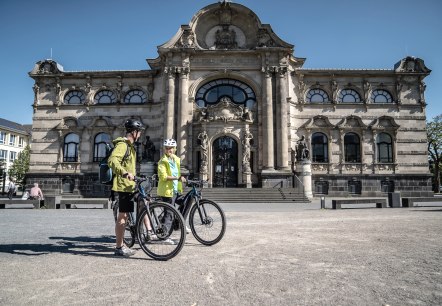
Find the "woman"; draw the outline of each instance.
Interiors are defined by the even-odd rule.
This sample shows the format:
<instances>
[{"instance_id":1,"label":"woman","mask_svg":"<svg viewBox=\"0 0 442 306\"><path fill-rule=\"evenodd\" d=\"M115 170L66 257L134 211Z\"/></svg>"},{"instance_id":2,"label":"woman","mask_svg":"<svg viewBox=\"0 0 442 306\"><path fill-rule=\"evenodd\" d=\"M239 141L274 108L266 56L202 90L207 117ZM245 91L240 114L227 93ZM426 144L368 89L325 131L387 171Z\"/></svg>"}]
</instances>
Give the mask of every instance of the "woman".
<instances>
[{"instance_id":1,"label":"woman","mask_svg":"<svg viewBox=\"0 0 442 306\"><path fill-rule=\"evenodd\" d=\"M172 204L173 197L178 194L183 192L182 183L187 181L185 178L181 176L180 167L180 158L174 154L176 151L176 147L177 145L175 139L166 139L163 144L164 154L160 160L158 164L158 174L159 180L157 192L157 195L161 197L163 201ZM165 222L167 227L171 225L172 220L166 217ZM187 233L189 231L186 226Z\"/></svg>"}]
</instances>

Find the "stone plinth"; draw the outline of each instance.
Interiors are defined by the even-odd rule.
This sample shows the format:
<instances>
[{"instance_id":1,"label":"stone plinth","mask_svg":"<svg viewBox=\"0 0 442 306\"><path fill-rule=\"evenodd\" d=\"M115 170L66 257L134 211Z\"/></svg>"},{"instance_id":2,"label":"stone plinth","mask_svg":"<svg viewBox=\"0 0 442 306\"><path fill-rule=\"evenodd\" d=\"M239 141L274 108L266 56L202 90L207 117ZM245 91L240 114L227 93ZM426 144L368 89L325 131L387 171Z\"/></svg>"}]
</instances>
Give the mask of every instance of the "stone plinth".
<instances>
[{"instance_id":1,"label":"stone plinth","mask_svg":"<svg viewBox=\"0 0 442 306\"><path fill-rule=\"evenodd\" d=\"M311 165L311 161L307 160L303 161L296 162L296 174L301 181L304 186L304 193L307 198L311 200L313 198L312 187L312 178Z\"/></svg>"}]
</instances>

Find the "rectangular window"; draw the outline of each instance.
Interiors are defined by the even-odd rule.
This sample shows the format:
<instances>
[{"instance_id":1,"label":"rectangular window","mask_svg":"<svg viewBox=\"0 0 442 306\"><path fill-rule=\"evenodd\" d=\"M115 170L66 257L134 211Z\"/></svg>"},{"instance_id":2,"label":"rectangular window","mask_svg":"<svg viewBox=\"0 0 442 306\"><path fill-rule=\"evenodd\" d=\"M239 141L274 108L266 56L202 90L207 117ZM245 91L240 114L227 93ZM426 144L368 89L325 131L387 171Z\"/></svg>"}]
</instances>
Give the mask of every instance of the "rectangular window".
<instances>
[{"instance_id":1,"label":"rectangular window","mask_svg":"<svg viewBox=\"0 0 442 306\"><path fill-rule=\"evenodd\" d=\"M16 142L16 135L14 135L10 134L9 143L9 145L14 146Z\"/></svg>"},{"instance_id":2,"label":"rectangular window","mask_svg":"<svg viewBox=\"0 0 442 306\"><path fill-rule=\"evenodd\" d=\"M0 144L5 144L6 142L6 133L2 131L1 133L0 131Z\"/></svg>"},{"instance_id":3,"label":"rectangular window","mask_svg":"<svg viewBox=\"0 0 442 306\"><path fill-rule=\"evenodd\" d=\"M9 156L10 154L9 160L10 162L14 162L14 160L15 160L17 156L17 152L14 152L10 151L10 152Z\"/></svg>"},{"instance_id":4,"label":"rectangular window","mask_svg":"<svg viewBox=\"0 0 442 306\"><path fill-rule=\"evenodd\" d=\"M8 151L6 150L0 150L0 160L5 161L6 161L7 157L7 155Z\"/></svg>"},{"instance_id":5,"label":"rectangular window","mask_svg":"<svg viewBox=\"0 0 442 306\"><path fill-rule=\"evenodd\" d=\"M19 144L18 142L19 147L23 147L24 145L24 141L23 137L19 137L18 140L19 138Z\"/></svg>"}]
</instances>

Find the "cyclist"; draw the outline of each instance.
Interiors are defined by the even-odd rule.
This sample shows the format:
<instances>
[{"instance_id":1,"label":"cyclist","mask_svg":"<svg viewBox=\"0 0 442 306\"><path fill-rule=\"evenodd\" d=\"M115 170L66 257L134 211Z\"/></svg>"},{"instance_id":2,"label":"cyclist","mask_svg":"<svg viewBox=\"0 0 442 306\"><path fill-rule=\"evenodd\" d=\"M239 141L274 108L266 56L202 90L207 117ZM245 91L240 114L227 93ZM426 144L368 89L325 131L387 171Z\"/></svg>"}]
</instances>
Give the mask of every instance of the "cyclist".
<instances>
[{"instance_id":1,"label":"cyclist","mask_svg":"<svg viewBox=\"0 0 442 306\"><path fill-rule=\"evenodd\" d=\"M135 251L126 247L123 243L123 239L125 230L125 226L129 213L134 211L133 193L135 192L135 181L134 183L136 160L136 152L134 144L140 137L145 128L140 121L133 119L127 119L124 125L126 132L125 137L120 137L113 140L114 148L108 160L108 164L114 174L112 189L118 196L119 202L119 211L115 227L116 241L116 248L114 254L117 256L131 256L135 254ZM127 150L129 154L126 154Z\"/></svg>"},{"instance_id":2,"label":"cyclist","mask_svg":"<svg viewBox=\"0 0 442 306\"><path fill-rule=\"evenodd\" d=\"M175 195L183 192L182 182L187 182L185 178L181 176L180 167L180 158L174 154L176 151L177 142L173 139L166 139L163 144L164 154L161 158L158 164L158 174L159 180L158 184L157 195L161 197L163 201L172 204L172 200ZM173 222L171 213L166 215L164 220L166 227L170 227ZM171 239L167 239L166 242L172 244L173 242ZM186 226L186 231L189 232L187 228Z\"/></svg>"}]
</instances>

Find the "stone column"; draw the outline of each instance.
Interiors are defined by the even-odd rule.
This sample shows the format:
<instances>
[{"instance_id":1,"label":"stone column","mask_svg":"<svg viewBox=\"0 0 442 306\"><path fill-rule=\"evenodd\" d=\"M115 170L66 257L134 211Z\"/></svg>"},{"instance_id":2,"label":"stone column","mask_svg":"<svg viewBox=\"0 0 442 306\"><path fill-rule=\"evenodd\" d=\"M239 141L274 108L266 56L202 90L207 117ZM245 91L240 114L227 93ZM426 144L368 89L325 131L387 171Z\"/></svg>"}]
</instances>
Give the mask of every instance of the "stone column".
<instances>
[{"instance_id":1,"label":"stone column","mask_svg":"<svg viewBox=\"0 0 442 306\"><path fill-rule=\"evenodd\" d=\"M372 168L372 173L376 173L377 172L377 168L376 166L378 163L378 158L377 160L378 154L377 142L377 138L378 132L375 130L372 131L373 142L372 146L373 150L373 157L372 164L373 170Z\"/></svg>"},{"instance_id":2,"label":"stone column","mask_svg":"<svg viewBox=\"0 0 442 306\"><path fill-rule=\"evenodd\" d=\"M166 113L166 119L164 131L164 139L173 138L174 136L174 117L175 109L174 105L175 83L174 85L175 79L175 67L166 67L165 72L167 76L167 90L166 88L167 95L165 111Z\"/></svg>"},{"instance_id":3,"label":"stone column","mask_svg":"<svg viewBox=\"0 0 442 306\"><path fill-rule=\"evenodd\" d=\"M264 170L274 170L274 152L273 129L273 116L272 93L272 72L270 67L263 67L262 71L264 76L265 87L264 96L263 119L263 166Z\"/></svg>"},{"instance_id":4,"label":"stone column","mask_svg":"<svg viewBox=\"0 0 442 306\"><path fill-rule=\"evenodd\" d=\"M277 132L277 168L283 170L288 170L288 139L287 116L287 98L286 81L287 67L279 67L278 72L278 77L279 97L280 105L279 118L277 118L278 131Z\"/></svg>"},{"instance_id":5,"label":"stone column","mask_svg":"<svg viewBox=\"0 0 442 306\"><path fill-rule=\"evenodd\" d=\"M187 148L187 133L188 125L187 127L189 109L188 96L188 83L189 67L183 67L179 69L179 87L180 93L179 97L178 110L177 136L177 155L181 160L181 165L182 169L187 169L187 160L186 156Z\"/></svg>"}]
</instances>

